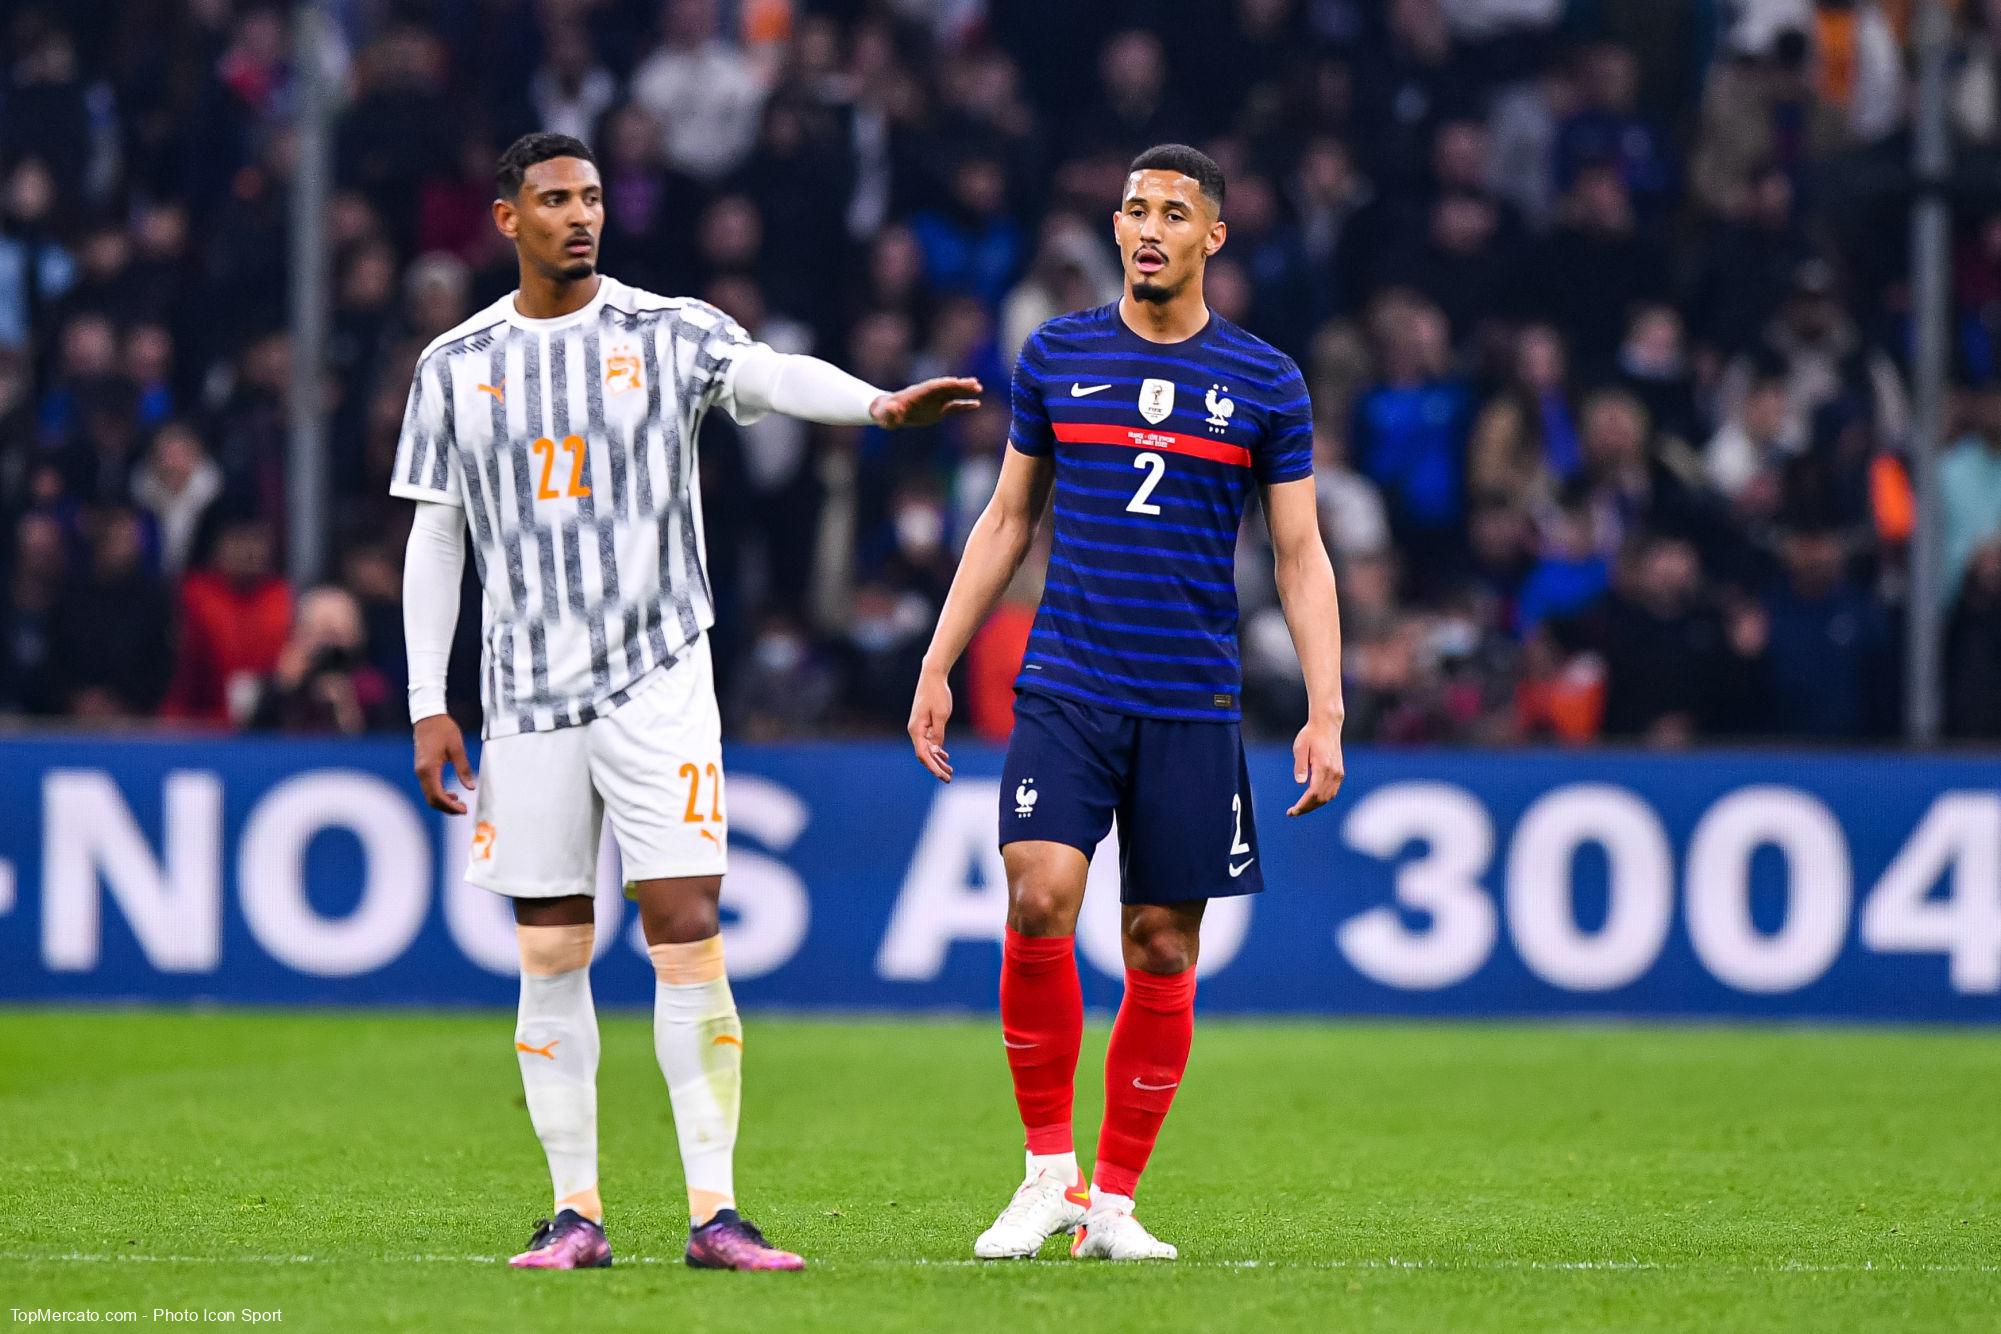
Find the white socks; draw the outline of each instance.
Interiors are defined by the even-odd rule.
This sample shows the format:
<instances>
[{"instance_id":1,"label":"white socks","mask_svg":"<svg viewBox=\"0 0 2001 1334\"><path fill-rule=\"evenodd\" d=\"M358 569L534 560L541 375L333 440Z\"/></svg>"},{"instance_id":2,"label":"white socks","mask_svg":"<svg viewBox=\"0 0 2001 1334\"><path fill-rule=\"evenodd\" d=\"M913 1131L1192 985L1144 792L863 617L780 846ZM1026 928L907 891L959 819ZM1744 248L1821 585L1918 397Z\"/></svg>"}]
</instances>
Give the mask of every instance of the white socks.
<instances>
[{"instance_id":1,"label":"white socks","mask_svg":"<svg viewBox=\"0 0 2001 1334\"><path fill-rule=\"evenodd\" d=\"M600 1223L604 1213L598 1190L596 1078L601 1048L588 977L594 928L586 925L516 928L523 962L515 1043L527 1105L551 1173L556 1212L569 1208Z\"/></svg>"},{"instance_id":2,"label":"white socks","mask_svg":"<svg viewBox=\"0 0 2001 1334\"><path fill-rule=\"evenodd\" d=\"M656 968L655 1051L669 1091L689 1199L691 1222L700 1226L721 1208L734 1208L733 1155L738 1126L741 1088L742 1028L724 969L722 941L719 935L694 943L653 945L648 950Z\"/></svg>"},{"instance_id":3,"label":"white socks","mask_svg":"<svg viewBox=\"0 0 2001 1334\"><path fill-rule=\"evenodd\" d=\"M1031 1153L1027 1155L1027 1174L1032 1176L1054 1171L1067 1185L1079 1180L1081 1174L1074 1149L1063 1154L1038 1155Z\"/></svg>"}]
</instances>

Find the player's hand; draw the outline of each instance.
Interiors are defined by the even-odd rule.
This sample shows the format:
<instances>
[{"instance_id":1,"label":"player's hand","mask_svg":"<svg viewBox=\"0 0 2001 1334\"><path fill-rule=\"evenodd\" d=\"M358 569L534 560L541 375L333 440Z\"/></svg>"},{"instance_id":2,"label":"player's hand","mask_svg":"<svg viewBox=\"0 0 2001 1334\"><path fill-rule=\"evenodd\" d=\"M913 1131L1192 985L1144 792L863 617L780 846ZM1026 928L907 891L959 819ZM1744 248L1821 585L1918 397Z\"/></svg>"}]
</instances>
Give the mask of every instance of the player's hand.
<instances>
[{"instance_id":1,"label":"player's hand","mask_svg":"<svg viewBox=\"0 0 2001 1334\"><path fill-rule=\"evenodd\" d=\"M948 753L943 747L946 729L953 707L952 693L944 674L926 671L920 677L907 730L917 757L924 767L942 782L951 783L953 775Z\"/></svg>"},{"instance_id":2,"label":"player's hand","mask_svg":"<svg viewBox=\"0 0 2001 1334\"><path fill-rule=\"evenodd\" d=\"M980 405L981 382L971 378L936 378L877 397L871 409L871 414L877 424L889 430L933 425L945 417L972 411Z\"/></svg>"},{"instance_id":3,"label":"player's hand","mask_svg":"<svg viewBox=\"0 0 2001 1334\"><path fill-rule=\"evenodd\" d=\"M1335 723L1310 721L1298 734L1293 747L1295 781L1306 785L1306 791L1287 812L1289 818L1309 813L1330 802L1341 786L1345 773L1339 726Z\"/></svg>"},{"instance_id":4,"label":"player's hand","mask_svg":"<svg viewBox=\"0 0 2001 1334\"><path fill-rule=\"evenodd\" d=\"M476 787L460 727L448 715L437 714L418 721L414 728L415 772L427 803L434 809L449 814L465 814L467 809L462 799L446 790L443 783L443 771L447 762L452 766L462 787L469 791Z\"/></svg>"}]
</instances>

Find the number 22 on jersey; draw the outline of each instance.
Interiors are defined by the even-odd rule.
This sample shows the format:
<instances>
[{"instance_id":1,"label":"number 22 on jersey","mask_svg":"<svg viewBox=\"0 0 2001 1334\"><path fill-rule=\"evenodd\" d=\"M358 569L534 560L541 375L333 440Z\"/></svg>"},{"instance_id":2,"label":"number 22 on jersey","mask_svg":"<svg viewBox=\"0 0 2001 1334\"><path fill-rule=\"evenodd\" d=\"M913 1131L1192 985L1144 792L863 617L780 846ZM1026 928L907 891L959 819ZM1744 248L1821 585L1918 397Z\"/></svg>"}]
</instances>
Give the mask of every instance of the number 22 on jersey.
<instances>
[{"instance_id":1,"label":"number 22 on jersey","mask_svg":"<svg viewBox=\"0 0 2001 1334\"><path fill-rule=\"evenodd\" d=\"M566 491L558 491L552 487L552 475L559 447L558 442L549 437L540 437L532 442L531 449L541 460L540 480L536 495L537 500L549 500L565 498L577 499L591 496L591 489L582 483L585 470L586 442L581 436L571 434L564 437L560 443L560 449L571 455L571 469Z\"/></svg>"}]
</instances>

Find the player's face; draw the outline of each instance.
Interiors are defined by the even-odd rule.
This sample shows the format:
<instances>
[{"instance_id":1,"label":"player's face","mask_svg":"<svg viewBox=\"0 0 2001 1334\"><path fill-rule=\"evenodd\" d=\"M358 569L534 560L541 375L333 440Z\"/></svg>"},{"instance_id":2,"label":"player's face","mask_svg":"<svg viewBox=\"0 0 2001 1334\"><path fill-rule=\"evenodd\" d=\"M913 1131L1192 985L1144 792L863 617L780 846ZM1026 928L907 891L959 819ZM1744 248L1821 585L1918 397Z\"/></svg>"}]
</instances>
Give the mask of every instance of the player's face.
<instances>
[{"instance_id":1,"label":"player's face","mask_svg":"<svg viewBox=\"0 0 2001 1334\"><path fill-rule=\"evenodd\" d=\"M603 190L596 166L574 157L558 157L528 167L518 196L494 201L495 224L516 246L522 261L547 277L568 281L584 280L594 274L604 218Z\"/></svg>"},{"instance_id":2,"label":"player's face","mask_svg":"<svg viewBox=\"0 0 2001 1334\"><path fill-rule=\"evenodd\" d=\"M1115 219L1115 233L1130 290L1138 300L1161 302L1171 299L1199 277L1206 259L1222 247L1227 229L1194 179L1170 170L1142 170L1129 176L1124 201Z\"/></svg>"}]
</instances>

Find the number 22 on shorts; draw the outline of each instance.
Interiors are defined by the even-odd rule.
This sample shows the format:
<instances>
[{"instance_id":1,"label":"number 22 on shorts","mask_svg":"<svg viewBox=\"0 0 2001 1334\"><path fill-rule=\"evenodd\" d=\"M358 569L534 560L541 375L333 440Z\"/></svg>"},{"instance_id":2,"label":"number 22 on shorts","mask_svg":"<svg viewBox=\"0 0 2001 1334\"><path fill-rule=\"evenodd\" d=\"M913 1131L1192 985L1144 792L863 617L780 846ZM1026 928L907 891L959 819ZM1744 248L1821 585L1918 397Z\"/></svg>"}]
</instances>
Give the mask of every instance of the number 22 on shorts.
<instances>
[{"instance_id":1,"label":"number 22 on shorts","mask_svg":"<svg viewBox=\"0 0 2001 1334\"><path fill-rule=\"evenodd\" d=\"M679 775L688 781L689 791L683 823L698 825L708 822L722 823L721 798L721 772L714 762L701 767L691 762L680 765ZM701 790L704 777L706 777L709 795L709 810L705 815L701 809ZM696 831L711 843L721 846L721 837L710 829L702 828Z\"/></svg>"}]
</instances>

